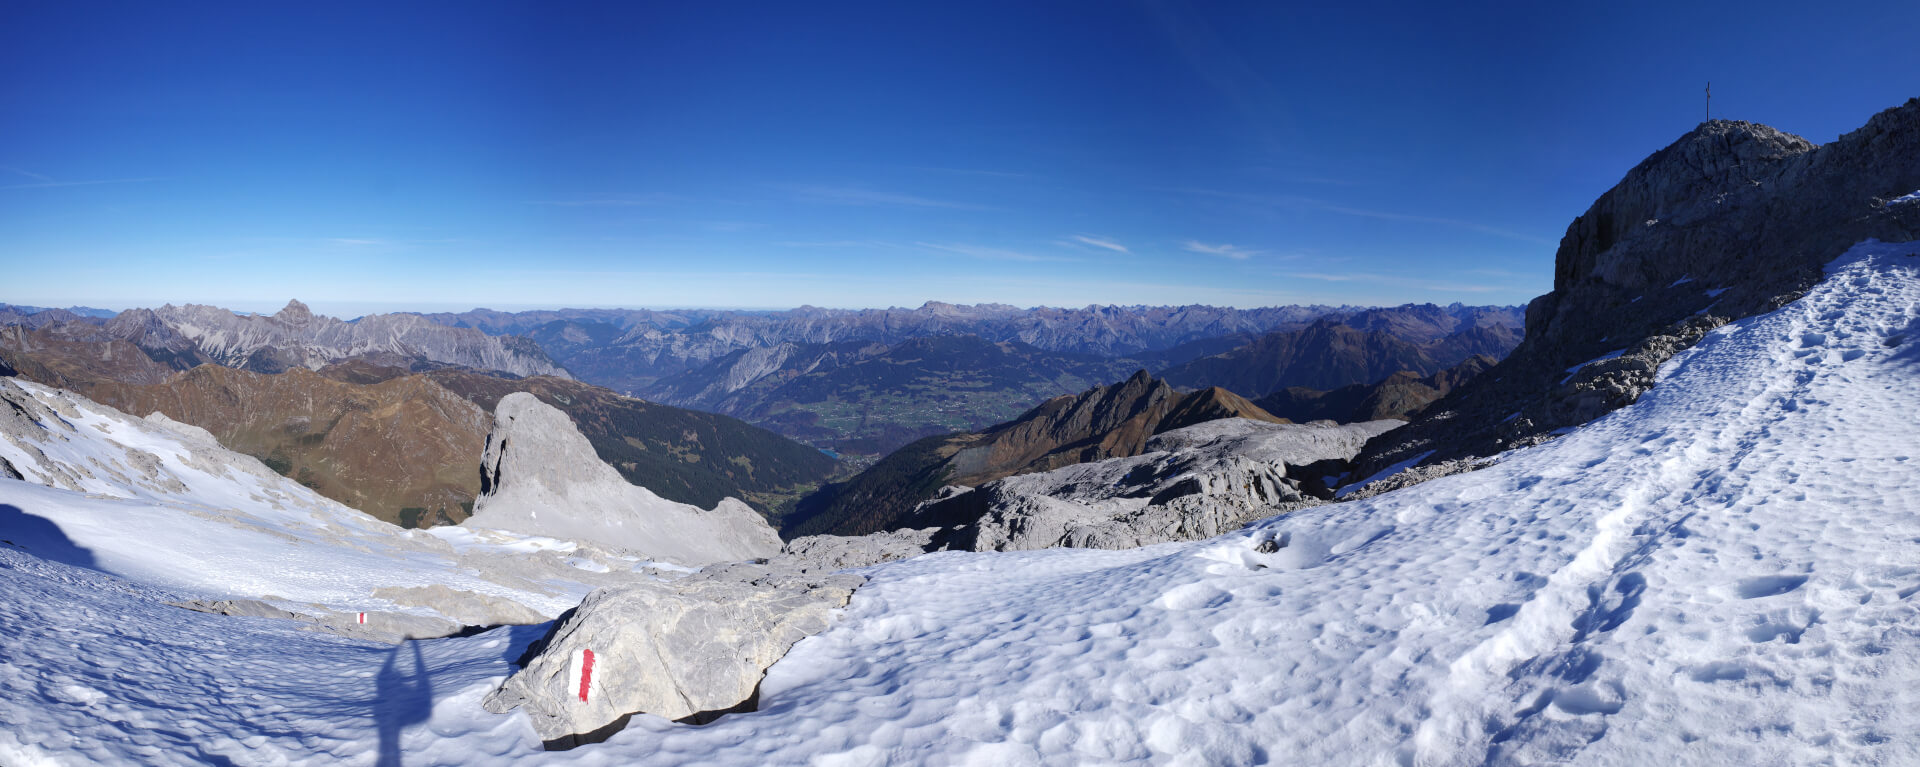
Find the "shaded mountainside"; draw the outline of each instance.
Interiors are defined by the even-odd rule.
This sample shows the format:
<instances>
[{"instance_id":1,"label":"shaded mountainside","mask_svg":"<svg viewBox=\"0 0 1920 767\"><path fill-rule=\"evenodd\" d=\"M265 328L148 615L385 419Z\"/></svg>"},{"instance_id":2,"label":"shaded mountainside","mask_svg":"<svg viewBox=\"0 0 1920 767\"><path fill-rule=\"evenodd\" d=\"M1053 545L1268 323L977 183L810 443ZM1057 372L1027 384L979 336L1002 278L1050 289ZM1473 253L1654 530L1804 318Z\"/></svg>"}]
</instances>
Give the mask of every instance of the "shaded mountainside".
<instances>
[{"instance_id":1,"label":"shaded mountainside","mask_svg":"<svg viewBox=\"0 0 1920 767\"><path fill-rule=\"evenodd\" d=\"M1517 344L1521 336L1518 318L1513 312L1484 311L1479 308L1424 305L1367 311L1348 317L1322 319L1303 329L1272 332L1236 349L1173 366L1161 373L1171 384L1184 388L1219 386L1237 391L1267 393L1288 387L1331 389L1353 384L1372 384L1401 371L1412 371L1421 376L1435 374L1478 354L1501 358Z\"/></svg>"},{"instance_id":2,"label":"shaded mountainside","mask_svg":"<svg viewBox=\"0 0 1920 767\"><path fill-rule=\"evenodd\" d=\"M792 437L847 453L884 454L922 437L978 428L1015 418L1038 402L1120 379L1134 369L1134 363L1050 352L1016 341L991 342L971 335L914 339L891 346L855 342L828 344L791 344L737 351L700 368L665 379L653 387L663 402L736 416Z\"/></svg>"},{"instance_id":3,"label":"shaded mountainside","mask_svg":"<svg viewBox=\"0 0 1920 767\"><path fill-rule=\"evenodd\" d=\"M1408 426L1375 440L1358 460L1360 472L1377 471L1424 455L1426 464L1456 462L1542 441L1557 429L1577 425L1631 403L1650 386L1661 363L1726 322L1773 310L1797 298L1821 277L1823 266L1862 241L1906 242L1920 237L1920 204L1900 201L1920 189L1920 98L1876 115L1864 126L1823 147L1764 125L1719 119L1704 123L1641 162L1570 224L1556 254L1554 290L1528 305L1525 340L1496 367L1437 404Z\"/></svg>"},{"instance_id":4,"label":"shaded mountainside","mask_svg":"<svg viewBox=\"0 0 1920 767\"><path fill-rule=\"evenodd\" d=\"M1400 371L1375 384L1355 384L1331 390L1320 390L1303 387L1289 387L1260 398L1254 404L1274 415L1299 423L1321 420L1330 420L1342 423L1357 423L1384 419L1409 420L1430 405L1497 363L1497 359L1484 355L1476 355L1461 363L1438 373L1423 377L1411 371Z\"/></svg>"},{"instance_id":5,"label":"shaded mountainside","mask_svg":"<svg viewBox=\"0 0 1920 767\"><path fill-rule=\"evenodd\" d=\"M1141 370L1126 381L1047 401L1017 419L980 431L929 437L902 448L846 482L830 485L804 500L785 528L791 536L822 534L857 535L892 529L903 523L918 503L932 498L946 485L973 486L1016 474L1045 471L1072 464L1141 454L1152 435L1209 420L1234 416L1272 422L1282 422L1232 393L1217 389L1183 394Z\"/></svg>"},{"instance_id":6,"label":"shaded mountainside","mask_svg":"<svg viewBox=\"0 0 1920 767\"><path fill-rule=\"evenodd\" d=\"M627 480L672 501L711 508L727 497L736 497L776 521L803 495L817 488L839 466L837 461L813 448L725 415L683 409L619 395L609 390L576 381L540 376L523 379L509 379L471 371L444 369L423 375L491 413L505 395L523 390L569 415L603 460L614 467ZM368 375L363 368L342 374Z\"/></svg>"}]
</instances>

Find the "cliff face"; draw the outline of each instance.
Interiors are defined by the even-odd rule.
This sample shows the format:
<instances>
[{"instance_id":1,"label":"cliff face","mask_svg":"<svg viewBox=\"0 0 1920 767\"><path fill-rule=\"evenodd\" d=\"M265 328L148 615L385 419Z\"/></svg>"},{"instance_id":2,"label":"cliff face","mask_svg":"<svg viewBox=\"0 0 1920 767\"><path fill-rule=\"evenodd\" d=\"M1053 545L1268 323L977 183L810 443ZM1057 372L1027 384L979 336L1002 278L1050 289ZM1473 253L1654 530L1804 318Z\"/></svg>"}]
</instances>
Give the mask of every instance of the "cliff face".
<instances>
[{"instance_id":1,"label":"cliff face","mask_svg":"<svg viewBox=\"0 0 1920 767\"><path fill-rule=\"evenodd\" d=\"M1377 439L1359 459L1361 473L1378 470L1432 450L1427 464L1485 455L1543 440L1555 429L1580 424L1632 402L1650 385L1660 364L1722 323L1776 309L1815 284L1824 265L1864 239L1899 242L1920 238L1920 205L1891 202L1920 189L1920 98L1874 116L1866 125L1823 147L1763 125L1734 121L1708 121L1639 164L1570 225L1556 254L1555 289L1529 304L1524 341L1503 363L1436 405L1411 424Z\"/></svg>"}]
</instances>

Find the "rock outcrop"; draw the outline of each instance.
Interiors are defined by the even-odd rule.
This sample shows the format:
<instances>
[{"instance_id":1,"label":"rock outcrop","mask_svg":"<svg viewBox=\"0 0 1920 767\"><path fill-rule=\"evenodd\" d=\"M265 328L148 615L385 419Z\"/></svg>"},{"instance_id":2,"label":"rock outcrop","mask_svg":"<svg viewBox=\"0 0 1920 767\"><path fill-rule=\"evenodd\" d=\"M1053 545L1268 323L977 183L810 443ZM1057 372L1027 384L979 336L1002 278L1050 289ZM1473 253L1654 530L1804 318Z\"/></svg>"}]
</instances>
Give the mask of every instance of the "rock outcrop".
<instances>
[{"instance_id":1,"label":"rock outcrop","mask_svg":"<svg viewBox=\"0 0 1920 767\"><path fill-rule=\"evenodd\" d=\"M777 564L712 566L678 580L635 583L596 590L562 620L522 658L522 667L482 702L488 710L499 714L522 708L549 749L563 749L601 740L622 729L633 714L649 714L678 722L703 723L725 713L754 710L764 672L799 640L826 629L832 609L844 607L865 578Z\"/></svg>"},{"instance_id":2,"label":"rock outcrop","mask_svg":"<svg viewBox=\"0 0 1920 767\"><path fill-rule=\"evenodd\" d=\"M822 534L857 535L902 527L915 506L948 485L974 486L1017 474L1045 471L1073 464L1141 454L1153 434L1210 419L1237 417L1269 422L1281 421L1232 393L1215 389L1183 394L1141 370L1126 381L1047 401L1015 420L980 431L927 438L906 446L845 483L828 487L801 503L792 532L798 535Z\"/></svg>"},{"instance_id":3,"label":"rock outcrop","mask_svg":"<svg viewBox=\"0 0 1920 767\"><path fill-rule=\"evenodd\" d=\"M665 500L646 488L632 485L596 455L592 446L565 413L522 391L501 398L482 458L481 489L474 515L461 525L585 541L623 548L650 558L688 566L769 557L781 551L780 538L759 514L736 499L726 499L710 510Z\"/></svg>"},{"instance_id":4,"label":"rock outcrop","mask_svg":"<svg viewBox=\"0 0 1920 767\"><path fill-rule=\"evenodd\" d=\"M1920 189L1920 98L1874 116L1866 125L1822 147L1767 126L1742 121L1710 120L1644 160L1570 225L1556 253L1554 290L1528 305L1525 340L1503 363L1434 406L1409 426L1371 444L1359 460L1361 477L1401 464L1476 466L1475 458L1549 439L1554 431L1591 420L1634 401L1651 385L1662 362L1726 322L1773 310L1795 299L1820 278L1822 267L1857 243L1872 239L1897 243L1920 238L1920 205L1895 201Z\"/></svg>"},{"instance_id":5,"label":"rock outcrop","mask_svg":"<svg viewBox=\"0 0 1920 767\"><path fill-rule=\"evenodd\" d=\"M1052 471L1008 477L974 488L949 488L945 497L921 505L909 523L944 528L934 536L933 547L981 551L1024 550L1058 547L1117 549L1217 536L1261 518L1322 502L1328 494L1323 477L1340 472L1368 439L1402 425L1392 419L1340 426L1325 422L1303 425L1275 424L1237 418L1214 420L1153 437L1143 454L1069 466Z\"/></svg>"}]
</instances>

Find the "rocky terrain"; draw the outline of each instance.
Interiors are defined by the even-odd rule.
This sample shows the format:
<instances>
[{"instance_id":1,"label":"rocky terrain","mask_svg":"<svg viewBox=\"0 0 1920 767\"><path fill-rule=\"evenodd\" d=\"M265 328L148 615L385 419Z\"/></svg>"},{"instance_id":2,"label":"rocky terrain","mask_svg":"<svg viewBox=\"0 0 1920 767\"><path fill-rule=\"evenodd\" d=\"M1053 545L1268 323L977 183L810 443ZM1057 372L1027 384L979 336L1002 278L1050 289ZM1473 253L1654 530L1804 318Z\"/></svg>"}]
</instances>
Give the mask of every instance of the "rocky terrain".
<instances>
[{"instance_id":1,"label":"rocky terrain","mask_svg":"<svg viewBox=\"0 0 1920 767\"><path fill-rule=\"evenodd\" d=\"M1370 445L1360 459L1362 476L1420 464L1413 477L1427 477L1478 465L1474 459L1535 442L1631 403L1650 387L1662 362L1728 322L1775 309L1796 298L1821 277L1821 267L1862 240L1905 241L1920 237L1920 205L1900 201L1920 189L1920 98L1874 116L1866 125L1823 146L1754 122L1708 121L1642 161L1570 224L1556 254L1554 290L1528 304L1523 343L1496 367L1434 406L1411 424Z\"/></svg>"},{"instance_id":2,"label":"rocky terrain","mask_svg":"<svg viewBox=\"0 0 1920 767\"><path fill-rule=\"evenodd\" d=\"M854 535L900 528L914 507L949 485L973 486L1015 474L1050 470L1072 464L1140 454L1154 434L1205 421L1236 417L1275 422L1279 420L1228 391L1213 389L1184 394L1140 371L1123 382L1047 401L1017 419L980 431L926 438L900 449L846 482L831 484L804 500L785 530L793 536L823 533Z\"/></svg>"},{"instance_id":3,"label":"rocky terrain","mask_svg":"<svg viewBox=\"0 0 1920 767\"><path fill-rule=\"evenodd\" d=\"M1114 549L1209 538L1236 530L1250 522L1323 502L1332 496L1324 478L1340 472L1367 440L1402 424L1390 420L1341 425L1322 422L1309 425L1278 424L1243 418L1223 418L1165 431L1150 439L1141 454L1007 477L973 488L948 487L940 498L923 503L907 521L909 527L938 527L930 545L935 548L980 551L1028 550L1059 547Z\"/></svg>"},{"instance_id":4,"label":"rocky terrain","mask_svg":"<svg viewBox=\"0 0 1920 767\"><path fill-rule=\"evenodd\" d=\"M481 463L481 490L473 516L460 523L465 527L592 542L627 550L649 559L687 565L768 557L780 552L780 538L759 514L737 499L725 498L710 510L666 500L646 488L633 485L603 461L565 413L524 392L515 392L500 399Z\"/></svg>"}]
</instances>

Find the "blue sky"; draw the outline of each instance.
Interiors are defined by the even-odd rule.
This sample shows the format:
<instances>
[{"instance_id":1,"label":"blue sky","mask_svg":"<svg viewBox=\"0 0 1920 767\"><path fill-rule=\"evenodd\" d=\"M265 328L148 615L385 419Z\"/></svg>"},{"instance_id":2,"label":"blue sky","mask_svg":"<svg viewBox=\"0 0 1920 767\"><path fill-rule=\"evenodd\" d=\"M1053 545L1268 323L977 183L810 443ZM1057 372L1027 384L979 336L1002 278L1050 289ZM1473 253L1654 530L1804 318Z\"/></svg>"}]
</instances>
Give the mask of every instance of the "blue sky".
<instances>
[{"instance_id":1,"label":"blue sky","mask_svg":"<svg viewBox=\"0 0 1920 767\"><path fill-rule=\"evenodd\" d=\"M1352 4L1099 2L534 4L530 3L6 3L0 16L0 302L118 308L193 301L268 312L296 296L327 313L547 306L910 307L927 300L1048 304L1520 303L1550 288L1553 250L1567 223L1636 162L1700 122L1704 83L1714 81L1714 116L1761 121L1823 143L1920 91L1911 53L1920 6L1893 2L1825 12L1804 4Z\"/></svg>"}]
</instances>

